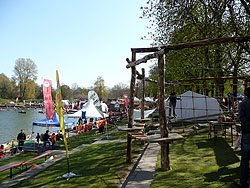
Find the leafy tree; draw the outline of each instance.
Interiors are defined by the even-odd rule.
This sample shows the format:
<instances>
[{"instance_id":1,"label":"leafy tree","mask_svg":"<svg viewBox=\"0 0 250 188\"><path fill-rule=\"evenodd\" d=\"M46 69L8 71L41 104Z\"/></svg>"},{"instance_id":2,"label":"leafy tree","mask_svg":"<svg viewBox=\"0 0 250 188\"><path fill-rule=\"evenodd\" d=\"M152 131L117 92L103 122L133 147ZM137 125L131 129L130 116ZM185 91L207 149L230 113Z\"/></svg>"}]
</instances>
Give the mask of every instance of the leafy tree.
<instances>
[{"instance_id":1,"label":"leafy tree","mask_svg":"<svg viewBox=\"0 0 250 188\"><path fill-rule=\"evenodd\" d=\"M18 60L17 58L14 68L14 78L17 82L19 87L19 94L22 99L29 99L26 97L33 97L35 92L35 88L33 84L33 83L37 78L37 67L35 63L29 58L19 58ZM32 84L32 86L29 86L29 84Z\"/></svg>"},{"instance_id":2,"label":"leafy tree","mask_svg":"<svg viewBox=\"0 0 250 188\"><path fill-rule=\"evenodd\" d=\"M9 78L4 74L2 74L4 73L0 74L0 98L9 99L13 97L13 93L14 87L11 82Z\"/></svg>"},{"instance_id":3,"label":"leafy tree","mask_svg":"<svg viewBox=\"0 0 250 188\"><path fill-rule=\"evenodd\" d=\"M44 99L43 92L43 84L40 85L36 84L35 85L35 98L38 99Z\"/></svg>"},{"instance_id":4,"label":"leafy tree","mask_svg":"<svg viewBox=\"0 0 250 188\"><path fill-rule=\"evenodd\" d=\"M35 85L36 85L34 80L28 80L26 84L25 85L26 91L24 97L26 99L35 99Z\"/></svg>"},{"instance_id":5,"label":"leafy tree","mask_svg":"<svg viewBox=\"0 0 250 188\"><path fill-rule=\"evenodd\" d=\"M108 96L108 90L105 88L107 88L104 83L104 79L100 76L98 76L97 79L94 84L94 89L95 91L98 95L100 99L101 100Z\"/></svg>"},{"instance_id":6,"label":"leafy tree","mask_svg":"<svg viewBox=\"0 0 250 188\"><path fill-rule=\"evenodd\" d=\"M73 93L71 89L68 85L62 84L61 89L62 99L67 100L73 100Z\"/></svg>"},{"instance_id":7,"label":"leafy tree","mask_svg":"<svg viewBox=\"0 0 250 188\"><path fill-rule=\"evenodd\" d=\"M244 13L244 8L239 1L227 0L223 1L201 0L195 1L197 0L184 1L180 0L170 1L162 0L158 1L152 0L148 0L147 6L143 7L143 17L148 18L151 23L150 28L156 32L149 32L150 37L154 40L152 46L158 46L170 44L175 44L204 39L225 37L246 35L249 34L250 19L248 15ZM246 68L247 64L249 64L248 56L250 51L247 43L242 44L222 45L214 45L192 49L185 49L168 52L166 56L166 80L168 81L196 77L219 77L231 75L238 76L242 68ZM221 80L216 80L215 84L222 84L225 82ZM223 87L222 90L216 90L217 94L223 93ZM156 71L152 71L151 76L155 77ZM201 89L197 87L196 90Z\"/></svg>"}]
</instances>

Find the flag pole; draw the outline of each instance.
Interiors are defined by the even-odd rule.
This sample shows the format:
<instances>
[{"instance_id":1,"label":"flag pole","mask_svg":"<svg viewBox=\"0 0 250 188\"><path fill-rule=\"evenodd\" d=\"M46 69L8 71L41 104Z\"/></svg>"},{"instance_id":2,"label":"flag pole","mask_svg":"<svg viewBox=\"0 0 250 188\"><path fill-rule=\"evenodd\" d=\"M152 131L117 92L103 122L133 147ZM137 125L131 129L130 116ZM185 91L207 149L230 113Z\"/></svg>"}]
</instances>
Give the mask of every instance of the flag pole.
<instances>
[{"instance_id":1,"label":"flag pole","mask_svg":"<svg viewBox=\"0 0 250 188\"><path fill-rule=\"evenodd\" d=\"M70 173L69 164L69 157L67 141L65 131L64 120L63 113L62 102L62 98L60 86L59 79L58 71L56 71L57 88L56 97L56 105L58 116L59 114L60 125L63 136L66 152L67 163L67 167L68 173L60 177L61 178L67 178L67 180L72 177L77 176L77 175L71 172Z\"/></svg>"}]
</instances>

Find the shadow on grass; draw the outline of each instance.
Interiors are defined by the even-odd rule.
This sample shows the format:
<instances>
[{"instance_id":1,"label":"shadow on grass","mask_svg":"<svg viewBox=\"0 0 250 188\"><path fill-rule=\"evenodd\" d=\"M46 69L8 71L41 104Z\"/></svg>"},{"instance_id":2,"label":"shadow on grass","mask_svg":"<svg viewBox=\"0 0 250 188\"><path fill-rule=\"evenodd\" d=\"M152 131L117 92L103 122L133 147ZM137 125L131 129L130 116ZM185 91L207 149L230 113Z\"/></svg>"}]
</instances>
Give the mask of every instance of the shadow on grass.
<instances>
[{"instance_id":1,"label":"shadow on grass","mask_svg":"<svg viewBox=\"0 0 250 188\"><path fill-rule=\"evenodd\" d=\"M67 173L67 165L66 160L63 160L54 164L28 181L22 182L14 187L60 187L64 186L68 187L117 187L121 180L125 176L124 171L127 171L129 164L126 163L126 143L111 143L109 144L102 144L92 145L85 148L75 153L70 156L70 171L80 176L72 178L68 181L64 179L57 179L57 177ZM133 149L133 154L138 152L140 149L135 145Z\"/></svg>"},{"instance_id":2,"label":"shadow on grass","mask_svg":"<svg viewBox=\"0 0 250 188\"><path fill-rule=\"evenodd\" d=\"M233 150L223 138L217 138L217 141L215 146L213 140L206 140L203 142L201 142L197 143L198 148L213 148L215 156L217 163L220 167L222 167L236 163L240 161L238 157L236 156L234 151Z\"/></svg>"},{"instance_id":3,"label":"shadow on grass","mask_svg":"<svg viewBox=\"0 0 250 188\"><path fill-rule=\"evenodd\" d=\"M233 150L225 140L224 138L219 137L218 139L217 137L216 145L214 145L214 140L205 140L207 141L197 143L198 148L209 148L209 147L213 148L217 164L220 168L217 171L205 174L203 175L207 178L205 178L205 181L210 182L218 181L225 182L234 182L231 180L239 178L240 170L239 166L238 166L234 168L230 168L227 166L239 163L240 160L236 154L238 154L238 152L234 152Z\"/></svg>"}]
</instances>

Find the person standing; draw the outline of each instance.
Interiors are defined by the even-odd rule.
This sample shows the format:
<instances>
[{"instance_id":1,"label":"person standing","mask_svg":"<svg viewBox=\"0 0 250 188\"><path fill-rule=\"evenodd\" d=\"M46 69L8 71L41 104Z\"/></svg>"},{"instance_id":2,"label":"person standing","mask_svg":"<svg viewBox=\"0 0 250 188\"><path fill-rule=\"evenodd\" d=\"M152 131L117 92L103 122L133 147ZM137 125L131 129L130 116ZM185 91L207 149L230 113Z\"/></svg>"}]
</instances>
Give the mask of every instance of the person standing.
<instances>
[{"instance_id":1,"label":"person standing","mask_svg":"<svg viewBox=\"0 0 250 188\"><path fill-rule=\"evenodd\" d=\"M38 145L39 144L40 136L38 132L36 138L37 140Z\"/></svg>"},{"instance_id":2,"label":"person standing","mask_svg":"<svg viewBox=\"0 0 250 188\"><path fill-rule=\"evenodd\" d=\"M176 117L176 115L175 111L177 98L176 96L176 92L174 91L172 92L171 92L169 97L170 103L172 107L173 111L173 116Z\"/></svg>"},{"instance_id":3,"label":"person standing","mask_svg":"<svg viewBox=\"0 0 250 188\"><path fill-rule=\"evenodd\" d=\"M18 142L18 148L21 152L23 149L24 141L26 140L26 136L23 130L20 130L22 131L18 134L17 138Z\"/></svg>"},{"instance_id":4,"label":"person standing","mask_svg":"<svg viewBox=\"0 0 250 188\"><path fill-rule=\"evenodd\" d=\"M51 136L52 144L52 149L53 151L54 147L56 140L56 136L54 132Z\"/></svg>"},{"instance_id":5,"label":"person standing","mask_svg":"<svg viewBox=\"0 0 250 188\"><path fill-rule=\"evenodd\" d=\"M46 151L45 150L45 148L48 142L49 145L49 149L50 147L50 143L49 138L50 140L49 131L48 129L45 134L43 136L43 143L42 152Z\"/></svg>"},{"instance_id":6,"label":"person standing","mask_svg":"<svg viewBox=\"0 0 250 188\"><path fill-rule=\"evenodd\" d=\"M246 98L244 101L239 104L239 117L241 124L242 133L241 148L241 154L240 173L240 180L239 185L242 187L249 187L249 170L250 150L250 87L246 87L244 91Z\"/></svg>"}]
</instances>

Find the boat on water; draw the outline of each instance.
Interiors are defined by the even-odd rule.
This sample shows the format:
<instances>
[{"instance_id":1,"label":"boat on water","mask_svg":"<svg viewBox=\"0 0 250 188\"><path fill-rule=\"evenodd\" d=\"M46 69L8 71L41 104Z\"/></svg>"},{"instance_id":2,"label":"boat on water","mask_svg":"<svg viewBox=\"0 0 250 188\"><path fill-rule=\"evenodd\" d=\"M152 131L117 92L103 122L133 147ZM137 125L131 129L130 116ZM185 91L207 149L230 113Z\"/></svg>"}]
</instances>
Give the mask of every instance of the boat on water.
<instances>
[{"instance_id":1,"label":"boat on water","mask_svg":"<svg viewBox=\"0 0 250 188\"><path fill-rule=\"evenodd\" d=\"M38 113L43 114L45 114L45 111L39 110Z\"/></svg>"},{"instance_id":2,"label":"boat on water","mask_svg":"<svg viewBox=\"0 0 250 188\"><path fill-rule=\"evenodd\" d=\"M27 112L23 110L22 110L17 113L21 113L25 114Z\"/></svg>"},{"instance_id":3,"label":"boat on water","mask_svg":"<svg viewBox=\"0 0 250 188\"><path fill-rule=\"evenodd\" d=\"M0 111L6 111L6 109L0 109Z\"/></svg>"}]
</instances>

